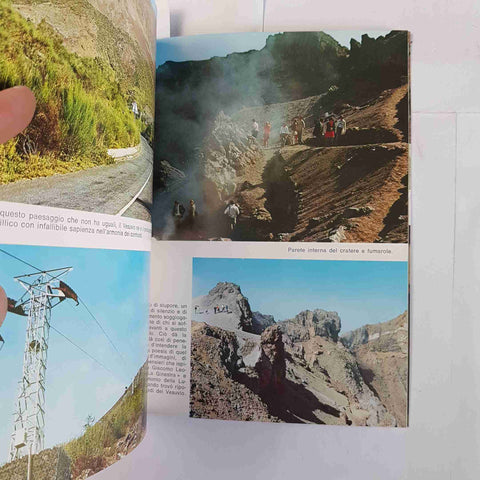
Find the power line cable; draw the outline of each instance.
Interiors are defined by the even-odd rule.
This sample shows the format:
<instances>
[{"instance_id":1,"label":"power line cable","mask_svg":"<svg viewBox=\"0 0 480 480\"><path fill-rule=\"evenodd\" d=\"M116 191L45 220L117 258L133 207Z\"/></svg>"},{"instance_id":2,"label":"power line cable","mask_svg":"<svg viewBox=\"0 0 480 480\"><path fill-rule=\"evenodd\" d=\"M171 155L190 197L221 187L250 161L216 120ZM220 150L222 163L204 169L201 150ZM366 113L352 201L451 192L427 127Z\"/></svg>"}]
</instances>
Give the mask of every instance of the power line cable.
<instances>
[{"instance_id":1,"label":"power line cable","mask_svg":"<svg viewBox=\"0 0 480 480\"><path fill-rule=\"evenodd\" d=\"M114 349L122 359L125 363L125 359L121 352L119 351L101 324L90 310L86 304L80 296L78 296L79 301L80 301L90 315L94 320L105 336ZM0 248L0 252L2 252L7 255L36 270L41 273L46 272L40 269L16 256L10 253L5 250Z\"/></svg>"},{"instance_id":2,"label":"power line cable","mask_svg":"<svg viewBox=\"0 0 480 480\"><path fill-rule=\"evenodd\" d=\"M108 372L114 376L116 376L117 375L113 372L107 367L91 355L84 349L78 345L52 325L49 327L62 337L81 351L86 355L92 360L103 368Z\"/></svg>"},{"instance_id":3,"label":"power line cable","mask_svg":"<svg viewBox=\"0 0 480 480\"><path fill-rule=\"evenodd\" d=\"M93 319L101 330L111 345L118 354L122 359L124 361L126 360L125 359L123 355L117 348L101 324L97 319L95 315L93 314L84 301L81 297L78 297L79 300L81 304L82 304Z\"/></svg>"},{"instance_id":4,"label":"power line cable","mask_svg":"<svg viewBox=\"0 0 480 480\"><path fill-rule=\"evenodd\" d=\"M0 251L9 256L32 268L38 271L39 272L43 273L44 271L27 262L12 254L0 248Z\"/></svg>"}]
</instances>

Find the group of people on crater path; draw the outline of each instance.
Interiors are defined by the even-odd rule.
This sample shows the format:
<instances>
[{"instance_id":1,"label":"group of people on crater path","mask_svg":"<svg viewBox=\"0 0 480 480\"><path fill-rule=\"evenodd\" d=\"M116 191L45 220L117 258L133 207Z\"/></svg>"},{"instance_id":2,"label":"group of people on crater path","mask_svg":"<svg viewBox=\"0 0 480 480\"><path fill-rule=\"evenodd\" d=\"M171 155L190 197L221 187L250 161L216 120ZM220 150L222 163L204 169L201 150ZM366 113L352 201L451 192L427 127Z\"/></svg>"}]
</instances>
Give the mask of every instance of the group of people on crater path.
<instances>
[{"instance_id":1,"label":"group of people on crater path","mask_svg":"<svg viewBox=\"0 0 480 480\"><path fill-rule=\"evenodd\" d=\"M214 314L221 313L232 313L231 309L230 311L228 305L222 305L224 304L220 305L217 305L213 307L213 312ZM206 313L204 314L209 314L209 310L207 308L204 312L200 311L200 306L195 304L194 309L194 313L197 314L201 314Z\"/></svg>"},{"instance_id":2,"label":"group of people on crater path","mask_svg":"<svg viewBox=\"0 0 480 480\"><path fill-rule=\"evenodd\" d=\"M228 305L224 305L218 306L214 306L214 314L226 312L227 313L229 313L229 309Z\"/></svg>"},{"instance_id":3,"label":"group of people on crater path","mask_svg":"<svg viewBox=\"0 0 480 480\"><path fill-rule=\"evenodd\" d=\"M289 145L303 144L303 136L306 126L303 116L297 116L293 118L289 128L286 121L283 123L280 129L280 141L282 147Z\"/></svg>"},{"instance_id":4,"label":"group of people on crater path","mask_svg":"<svg viewBox=\"0 0 480 480\"><path fill-rule=\"evenodd\" d=\"M315 138L324 140L326 146L331 146L337 143L337 146L342 135L346 134L346 121L341 114L337 119L332 115L326 117L322 122L322 118L317 118L314 126L313 135Z\"/></svg>"},{"instance_id":5,"label":"group of people on crater path","mask_svg":"<svg viewBox=\"0 0 480 480\"><path fill-rule=\"evenodd\" d=\"M269 141L271 129L271 123L267 120L264 125L263 132L263 147L267 148L269 145ZM254 119L252 119L252 123L251 134L252 139L256 141L258 139L259 131L259 126L258 122Z\"/></svg>"},{"instance_id":6,"label":"group of people on crater path","mask_svg":"<svg viewBox=\"0 0 480 480\"><path fill-rule=\"evenodd\" d=\"M306 126L304 118L301 116L295 116L292 120L289 127L286 122L281 125L280 132L280 138L281 146L290 145L303 144L303 136ZM266 121L263 128L263 147L268 149L272 126L270 121ZM259 125L256 119L252 119L252 123L250 141L255 142L258 140L260 129Z\"/></svg>"},{"instance_id":7,"label":"group of people on crater path","mask_svg":"<svg viewBox=\"0 0 480 480\"><path fill-rule=\"evenodd\" d=\"M285 122L280 129L280 138L282 146L288 145L303 144L303 133L305 129L305 122L302 116L297 116L293 118L289 128ZM272 126L270 122L266 121L263 128L263 147L268 148ZM252 123L251 136L252 140L257 141L259 134L259 123L254 119L252 119Z\"/></svg>"},{"instance_id":8,"label":"group of people on crater path","mask_svg":"<svg viewBox=\"0 0 480 480\"><path fill-rule=\"evenodd\" d=\"M338 145L340 139L346 132L346 120L342 115L338 116L326 114L324 118L317 118L314 125L313 136L318 139L321 139L325 146L329 146ZM306 125L304 118L300 115L293 117L290 123L286 122L282 123L279 133L281 146L303 144ZM270 122L266 121L263 128L263 147L268 149L272 126ZM252 124L250 140L255 143L258 140L260 132L260 126L256 120L252 118Z\"/></svg>"},{"instance_id":9,"label":"group of people on crater path","mask_svg":"<svg viewBox=\"0 0 480 480\"><path fill-rule=\"evenodd\" d=\"M204 229L205 218L199 218L197 207L195 202L192 198L189 202L188 211L186 209L183 204L176 200L175 199L171 214L174 220L175 232L178 233L182 232L182 234L187 240L189 237L189 232L195 232L203 234L208 233ZM228 228L228 232L232 233L237 225L237 220L240 215L240 208L234 200L230 200L223 212L223 214L226 220L225 227L222 227L222 222L217 222L218 226L225 234Z\"/></svg>"}]
</instances>

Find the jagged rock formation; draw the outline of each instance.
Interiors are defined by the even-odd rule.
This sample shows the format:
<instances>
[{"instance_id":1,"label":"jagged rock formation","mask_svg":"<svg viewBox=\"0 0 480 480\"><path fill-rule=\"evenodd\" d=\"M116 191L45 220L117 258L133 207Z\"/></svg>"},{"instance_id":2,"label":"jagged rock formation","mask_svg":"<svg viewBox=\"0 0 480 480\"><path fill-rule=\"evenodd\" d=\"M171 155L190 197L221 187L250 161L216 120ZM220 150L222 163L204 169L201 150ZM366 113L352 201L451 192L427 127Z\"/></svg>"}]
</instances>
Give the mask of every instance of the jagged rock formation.
<instances>
[{"instance_id":1,"label":"jagged rock formation","mask_svg":"<svg viewBox=\"0 0 480 480\"><path fill-rule=\"evenodd\" d=\"M170 187L176 183L181 182L185 179L185 174L180 170L176 168L171 165L166 161L162 160L157 167L162 173L161 177L162 179L162 187Z\"/></svg>"},{"instance_id":2,"label":"jagged rock formation","mask_svg":"<svg viewBox=\"0 0 480 480\"><path fill-rule=\"evenodd\" d=\"M339 344L320 336L316 336L301 344L303 355L294 350L296 345L292 348L292 357L296 360L287 364L297 382L307 383L304 387L322 400L323 406L318 413L320 419L327 423L337 423L373 426L395 426L396 422L394 417L390 414L380 400L364 381L361 372L354 356Z\"/></svg>"},{"instance_id":3,"label":"jagged rock formation","mask_svg":"<svg viewBox=\"0 0 480 480\"><path fill-rule=\"evenodd\" d=\"M340 103L354 103L370 99L383 90L398 87L406 82L408 75L409 46L408 31L393 31L388 34L374 39L365 34L362 37L361 42L351 39L349 55L340 65L340 78L337 91L331 92L325 100L326 106L333 109L338 107Z\"/></svg>"},{"instance_id":4,"label":"jagged rock formation","mask_svg":"<svg viewBox=\"0 0 480 480\"><path fill-rule=\"evenodd\" d=\"M316 336L321 336L331 340L337 342L339 332L341 328L341 321L337 312L329 312L319 309L312 311L306 310L298 314L292 319L286 320L278 323L281 329L293 342L304 342Z\"/></svg>"},{"instance_id":5,"label":"jagged rock formation","mask_svg":"<svg viewBox=\"0 0 480 480\"><path fill-rule=\"evenodd\" d=\"M406 405L391 400L398 397L397 391L404 388L403 380L399 381L397 373L406 362L406 353L403 347L398 352L393 346L392 335L407 334L404 328L405 314L388 323L364 327L339 339L341 320L337 313L319 309L302 311L293 318L271 325L273 317L252 311L248 302L237 285L225 282L216 285L207 296L193 299L198 311L193 315L192 332L192 375L191 414L198 417L348 425L393 426L405 424ZM214 314L211 308L220 302L237 309L235 314ZM240 318L253 318L253 329L246 332ZM264 329L257 334L257 324ZM378 390L388 391L384 396Z\"/></svg>"},{"instance_id":6,"label":"jagged rock formation","mask_svg":"<svg viewBox=\"0 0 480 480\"><path fill-rule=\"evenodd\" d=\"M241 330L245 332L253 332L253 317L248 300L242 293L239 286L229 282L219 282L206 296L194 298L193 301L194 305L198 306L196 319L200 319L204 316L213 317L214 324L228 330ZM215 307L229 307L224 311L214 313Z\"/></svg>"},{"instance_id":7,"label":"jagged rock formation","mask_svg":"<svg viewBox=\"0 0 480 480\"><path fill-rule=\"evenodd\" d=\"M408 327L407 322L408 320L407 311L397 317L387 322L375 324L368 324L363 326L358 329L342 334L340 338L341 342L347 347L352 349L376 340L375 348L380 351L403 351L406 353L405 349L408 338Z\"/></svg>"},{"instance_id":8,"label":"jagged rock formation","mask_svg":"<svg viewBox=\"0 0 480 480\"><path fill-rule=\"evenodd\" d=\"M238 360L237 353L238 345L234 333L225 331L219 328L209 326L204 323L192 323L191 358L191 394L190 398L191 416L203 418L219 418L235 420L270 421L277 420L269 414L268 408L257 395L244 385L235 380L236 367Z\"/></svg>"},{"instance_id":9,"label":"jagged rock formation","mask_svg":"<svg viewBox=\"0 0 480 480\"><path fill-rule=\"evenodd\" d=\"M254 365L259 377L259 386L262 391L268 390L273 392L282 393L285 387L286 367L286 362L285 351L281 329L277 326L270 326L261 334L260 347L261 351L259 361Z\"/></svg>"},{"instance_id":10,"label":"jagged rock formation","mask_svg":"<svg viewBox=\"0 0 480 480\"><path fill-rule=\"evenodd\" d=\"M348 347L356 357L361 372L369 386L375 391L382 402L395 417L400 426L406 426L407 421L406 414L408 395L408 313L404 313L390 321L373 325L366 325L354 331L345 333L341 338L342 343Z\"/></svg>"},{"instance_id":11,"label":"jagged rock formation","mask_svg":"<svg viewBox=\"0 0 480 480\"><path fill-rule=\"evenodd\" d=\"M225 200L233 195L240 177L244 174L249 165L254 164L262 155L255 143L249 142L247 133L221 111L216 117L211 134L207 136L200 150L199 157L199 165L200 175L203 180L204 190L203 194L206 205L210 208L215 209L225 204Z\"/></svg>"}]
</instances>

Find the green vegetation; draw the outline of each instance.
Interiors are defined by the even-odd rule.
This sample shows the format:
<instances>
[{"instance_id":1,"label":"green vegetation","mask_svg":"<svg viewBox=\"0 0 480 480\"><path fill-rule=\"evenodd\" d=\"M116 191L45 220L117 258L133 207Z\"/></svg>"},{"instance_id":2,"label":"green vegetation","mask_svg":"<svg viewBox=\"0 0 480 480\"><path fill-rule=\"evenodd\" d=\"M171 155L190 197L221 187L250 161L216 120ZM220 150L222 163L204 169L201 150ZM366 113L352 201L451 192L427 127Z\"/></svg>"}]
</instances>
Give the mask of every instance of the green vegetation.
<instances>
[{"instance_id":1,"label":"green vegetation","mask_svg":"<svg viewBox=\"0 0 480 480\"><path fill-rule=\"evenodd\" d=\"M112 63L100 58L84 58L70 52L63 46L61 38L44 21L36 26L13 9L10 0L0 0L0 89L24 84L33 90L37 99L37 110L33 122L21 135L0 147L0 184L12 182L22 178L30 178L74 171L113 162L106 154L108 148L127 147L139 144L141 131L152 130L148 124L134 118L128 106L138 91L143 90L132 85L125 76L118 73L122 68L112 69ZM149 94L148 90L137 101L141 107ZM143 68L143 77L147 74ZM143 78L143 85L147 79Z\"/></svg>"},{"instance_id":2,"label":"green vegetation","mask_svg":"<svg viewBox=\"0 0 480 480\"><path fill-rule=\"evenodd\" d=\"M97 423L93 424L93 417L88 416L84 427L84 435L64 445L65 450L72 462L72 478L79 476L83 470L90 469L94 472L98 472L118 459L118 453L127 453L118 451L118 442L135 428L135 424L141 422L145 412L146 390L146 365L137 373L136 386L132 394L131 386L112 409L100 419ZM126 447L130 450L141 440L143 432L138 432L137 440Z\"/></svg>"}]
</instances>

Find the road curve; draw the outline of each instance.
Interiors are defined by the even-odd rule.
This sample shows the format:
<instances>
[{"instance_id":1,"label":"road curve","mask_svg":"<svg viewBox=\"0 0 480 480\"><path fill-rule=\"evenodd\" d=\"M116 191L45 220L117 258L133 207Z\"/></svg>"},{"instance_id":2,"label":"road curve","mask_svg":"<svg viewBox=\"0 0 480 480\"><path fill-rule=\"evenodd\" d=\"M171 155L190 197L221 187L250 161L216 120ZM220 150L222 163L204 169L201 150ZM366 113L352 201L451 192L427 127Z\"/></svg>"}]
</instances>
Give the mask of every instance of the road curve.
<instances>
[{"instance_id":1,"label":"road curve","mask_svg":"<svg viewBox=\"0 0 480 480\"><path fill-rule=\"evenodd\" d=\"M115 164L90 168L82 171L71 173L18 181L13 183L0 186L0 201L6 201L104 213L115 215L123 209L134 197L138 196L141 189L147 184L152 172L153 162L153 152L147 141L141 136L141 147L139 153L116 161ZM124 215L146 220L150 219L148 210L149 202L145 199L135 208L129 208ZM142 191L139 200L147 193Z\"/></svg>"}]
</instances>

